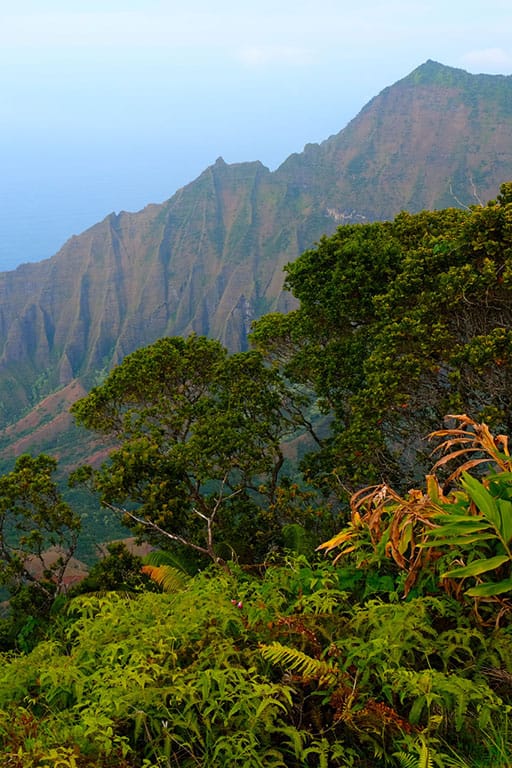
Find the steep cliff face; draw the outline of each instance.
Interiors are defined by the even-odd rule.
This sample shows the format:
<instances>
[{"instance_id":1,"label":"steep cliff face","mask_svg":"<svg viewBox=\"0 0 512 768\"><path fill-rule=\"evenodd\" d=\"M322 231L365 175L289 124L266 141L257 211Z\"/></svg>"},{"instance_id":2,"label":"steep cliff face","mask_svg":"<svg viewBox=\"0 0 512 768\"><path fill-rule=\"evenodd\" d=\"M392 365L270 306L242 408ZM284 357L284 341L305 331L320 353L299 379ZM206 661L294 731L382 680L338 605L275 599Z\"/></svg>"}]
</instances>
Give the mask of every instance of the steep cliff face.
<instances>
[{"instance_id":1,"label":"steep cliff face","mask_svg":"<svg viewBox=\"0 0 512 768\"><path fill-rule=\"evenodd\" d=\"M380 92L341 132L319 145L307 145L303 154L290 156L278 171L294 179L301 173L305 183L309 182L312 196L325 209L329 207L339 221L389 219L402 209L415 211L453 206L467 206L484 202L496 195L500 183L509 179L512 167L512 76L471 75L429 60L402 80Z\"/></svg>"},{"instance_id":2,"label":"steep cliff face","mask_svg":"<svg viewBox=\"0 0 512 768\"><path fill-rule=\"evenodd\" d=\"M342 222L390 218L400 210L475 204L496 195L501 182L512 178L512 77L476 76L428 62L372 100L346 128L320 145L307 145L303 153L290 156L273 174L259 162L228 165L221 159L162 205L152 205L137 213L114 214L68 242L53 258L0 274L0 425L6 425L49 393L79 378L85 386L131 351L164 335L197 333L219 338L231 349L244 349L251 320L266 312L291 308L293 299L282 291L284 265Z\"/></svg>"},{"instance_id":3,"label":"steep cliff face","mask_svg":"<svg viewBox=\"0 0 512 768\"><path fill-rule=\"evenodd\" d=\"M270 172L259 163L227 166L221 159L165 204L149 206L137 214L113 214L78 237L73 237L55 257L38 264L24 265L13 272L0 274L0 387L5 417L36 400L39 396L78 377L87 377L118 362L129 352L164 335L195 332L219 338L232 349L244 349L251 320L271 308L288 309L290 297L281 293L283 265L297 255L302 246L298 217L286 212L286 185L274 184Z\"/></svg>"}]
</instances>

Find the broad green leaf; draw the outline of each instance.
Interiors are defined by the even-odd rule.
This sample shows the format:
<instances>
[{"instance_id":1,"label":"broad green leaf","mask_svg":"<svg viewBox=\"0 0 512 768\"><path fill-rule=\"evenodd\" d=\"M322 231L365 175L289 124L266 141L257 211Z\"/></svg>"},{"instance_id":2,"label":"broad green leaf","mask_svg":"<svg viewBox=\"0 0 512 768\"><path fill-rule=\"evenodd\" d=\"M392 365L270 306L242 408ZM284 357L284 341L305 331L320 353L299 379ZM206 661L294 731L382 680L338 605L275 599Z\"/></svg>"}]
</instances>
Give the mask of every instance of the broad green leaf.
<instances>
[{"instance_id":1,"label":"broad green leaf","mask_svg":"<svg viewBox=\"0 0 512 768\"><path fill-rule=\"evenodd\" d=\"M479 481L468 474L464 473L461 483L482 514L499 530L501 523L501 519L497 505L496 500Z\"/></svg>"},{"instance_id":2,"label":"broad green leaf","mask_svg":"<svg viewBox=\"0 0 512 768\"><path fill-rule=\"evenodd\" d=\"M438 547L447 546L463 546L480 542L487 540L496 538L495 534L491 533L476 533L468 535L454 536L449 538L439 539L432 541L424 542L417 545L420 548Z\"/></svg>"},{"instance_id":3,"label":"broad green leaf","mask_svg":"<svg viewBox=\"0 0 512 768\"><path fill-rule=\"evenodd\" d=\"M488 530L490 526L488 522L477 518L473 518L473 522L466 524L448 525L433 529L427 533L429 537L437 537L442 536L446 538L452 535L455 536L462 536L483 531Z\"/></svg>"},{"instance_id":4,"label":"broad green leaf","mask_svg":"<svg viewBox=\"0 0 512 768\"><path fill-rule=\"evenodd\" d=\"M505 543L509 543L512 539L512 502L505 499L498 499L497 503L501 519L501 532Z\"/></svg>"},{"instance_id":5,"label":"broad green leaf","mask_svg":"<svg viewBox=\"0 0 512 768\"><path fill-rule=\"evenodd\" d=\"M409 712L409 720L412 724L416 724L419 722L426 703L424 695L420 695L414 702Z\"/></svg>"},{"instance_id":6,"label":"broad green leaf","mask_svg":"<svg viewBox=\"0 0 512 768\"><path fill-rule=\"evenodd\" d=\"M398 543L398 548L399 552L403 555L407 549L411 542L413 529L412 522L408 521L405 525L402 530L402 535Z\"/></svg>"},{"instance_id":7,"label":"broad green leaf","mask_svg":"<svg viewBox=\"0 0 512 768\"><path fill-rule=\"evenodd\" d=\"M447 525L463 523L468 522L473 522L476 520L480 519L478 516L466 514L453 514L449 511L452 505L448 505L448 512L444 514L433 515L431 519L435 522L441 525Z\"/></svg>"},{"instance_id":8,"label":"broad green leaf","mask_svg":"<svg viewBox=\"0 0 512 768\"><path fill-rule=\"evenodd\" d=\"M512 591L512 578L495 583L489 583L477 585L466 591L466 595L473 597L488 597L497 595Z\"/></svg>"},{"instance_id":9,"label":"broad green leaf","mask_svg":"<svg viewBox=\"0 0 512 768\"><path fill-rule=\"evenodd\" d=\"M491 480L496 481L500 483L504 482L510 484L512 481L512 472L508 471L498 471L496 472L491 472L486 476ZM499 458L504 462L511 463L511 456L501 452L496 453L497 458Z\"/></svg>"},{"instance_id":10,"label":"broad green leaf","mask_svg":"<svg viewBox=\"0 0 512 768\"><path fill-rule=\"evenodd\" d=\"M510 558L506 555L500 555L489 558L476 560L466 566L453 569L442 574L441 578L463 578L469 576L475 576L495 569L507 562L510 562Z\"/></svg>"}]
</instances>

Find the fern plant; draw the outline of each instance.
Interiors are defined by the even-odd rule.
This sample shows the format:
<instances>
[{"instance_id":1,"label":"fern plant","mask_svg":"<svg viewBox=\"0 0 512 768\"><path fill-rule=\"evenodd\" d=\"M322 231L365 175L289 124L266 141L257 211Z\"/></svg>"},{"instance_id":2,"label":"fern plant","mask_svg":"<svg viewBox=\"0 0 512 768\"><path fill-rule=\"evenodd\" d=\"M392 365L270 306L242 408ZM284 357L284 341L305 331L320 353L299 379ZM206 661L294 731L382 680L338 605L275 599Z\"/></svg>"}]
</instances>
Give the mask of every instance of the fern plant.
<instances>
[{"instance_id":1,"label":"fern plant","mask_svg":"<svg viewBox=\"0 0 512 768\"><path fill-rule=\"evenodd\" d=\"M148 563L142 566L142 571L154 581L166 592L178 592L185 586L187 579L186 575L181 571L172 566L163 564L159 565L153 565Z\"/></svg>"},{"instance_id":2,"label":"fern plant","mask_svg":"<svg viewBox=\"0 0 512 768\"><path fill-rule=\"evenodd\" d=\"M268 660L271 664L281 666L290 671L296 672L305 678L313 678L317 680L319 685L326 685L335 683L338 679L339 675L332 663L313 658L295 648L284 646L278 642L274 642L268 645L261 645L260 650L264 658Z\"/></svg>"},{"instance_id":3,"label":"fern plant","mask_svg":"<svg viewBox=\"0 0 512 768\"><path fill-rule=\"evenodd\" d=\"M411 746L415 753L410 752L398 751L393 755L397 758L400 768L435 768L434 757L431 749L428 744L427 740L423 737L421 737Z\"/></svg>"}]
</instances>

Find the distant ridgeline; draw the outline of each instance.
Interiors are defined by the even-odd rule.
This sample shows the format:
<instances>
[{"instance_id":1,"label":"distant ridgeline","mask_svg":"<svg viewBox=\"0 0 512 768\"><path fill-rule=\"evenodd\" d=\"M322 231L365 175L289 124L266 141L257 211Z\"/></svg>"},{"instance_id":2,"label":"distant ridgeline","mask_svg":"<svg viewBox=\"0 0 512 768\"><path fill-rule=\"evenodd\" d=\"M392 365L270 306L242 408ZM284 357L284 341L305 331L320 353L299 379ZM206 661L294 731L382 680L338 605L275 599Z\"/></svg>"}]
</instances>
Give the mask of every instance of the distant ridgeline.
<instances>
[{"instance_id":1,"label":"distant ridgeline","mask_svg":"<svg viewBox=\"0 0 512 768\"><path fill-rule=\"evenodd\" d=\"M165 335L186 335L192 331L220 339L231 351L245 349L251 321L272 310L288 311L295 304L292 296L283 290L283 266L341 224L389 219L403 209L411 211L484 203L497 195L501 183L512 178L512 76L473 75L429 61L372 99L341 132L318 145L308 144L302 153L292 155L273 173L258 162L227 165L221 158L164 204L149 206L137 213L112 214L76 238L71 238L53 258L0 274L0 427L12 426L3 435L4 457L32 449L52 450L69 458L70 445L76 447L77 435L70 432L69 406L126 354Z\"/></svg>"}]
</instances>

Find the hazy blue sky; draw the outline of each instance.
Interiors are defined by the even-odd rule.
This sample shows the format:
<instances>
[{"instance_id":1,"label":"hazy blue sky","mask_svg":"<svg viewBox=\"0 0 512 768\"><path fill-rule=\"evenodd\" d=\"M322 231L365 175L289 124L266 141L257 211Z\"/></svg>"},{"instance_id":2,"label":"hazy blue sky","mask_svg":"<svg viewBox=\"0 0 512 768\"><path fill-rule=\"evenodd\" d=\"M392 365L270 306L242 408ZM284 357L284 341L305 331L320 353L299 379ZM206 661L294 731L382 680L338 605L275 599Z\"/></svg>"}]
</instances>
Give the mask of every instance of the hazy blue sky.
<instances>
[{"instance_id":1,"label":"hazy blue sky","mask_svg":"<svg viewBox=\"0 0 512 768\"><path fill-rule=\"evenodd\" d=\"M512 5L509 0L486 2L448 0L416 1L338 0L292 1L179 0L0 0L0 271L53 255L66 240L116 210L138 210L151 202L162 202L221 156L228 162L259 159L272 169L309 142L319 142L342 129L376 93L405 76L428 58L473 72L512 74Z\"/></svg>"}]
</instances>

